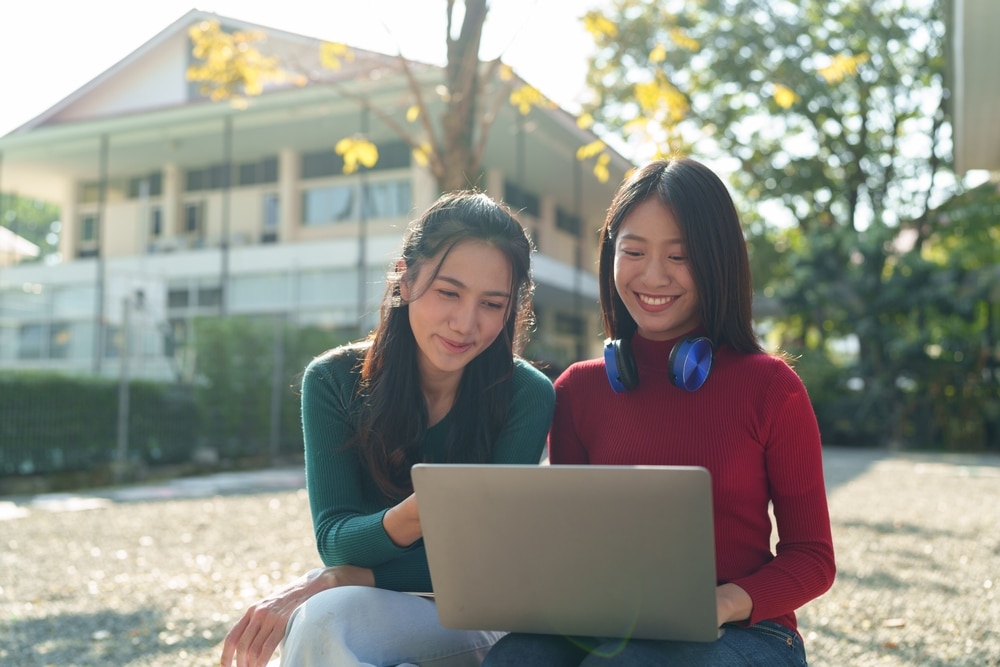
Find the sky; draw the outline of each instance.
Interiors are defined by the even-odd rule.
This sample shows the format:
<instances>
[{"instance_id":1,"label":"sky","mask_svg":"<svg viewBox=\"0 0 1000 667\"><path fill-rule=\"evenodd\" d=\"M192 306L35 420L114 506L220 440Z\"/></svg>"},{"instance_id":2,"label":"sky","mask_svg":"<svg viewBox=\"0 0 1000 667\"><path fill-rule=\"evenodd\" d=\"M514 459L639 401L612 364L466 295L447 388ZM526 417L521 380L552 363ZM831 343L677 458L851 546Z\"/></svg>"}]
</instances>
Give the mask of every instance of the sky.
<instances>
[{"instance_id":1,"label":"sky","mask_svg":"<svg viewBox=\"0 0 1000 667\"><path fill-rule=\"evenodd\" d=\"M197 9L299 34L437 64L445 64L445 0L182 0L94 0L85 3L60 0L6 1L0 2L0 78L4 93L0 99L0 137L34 118L123 59L190 10ZM569 111L574 111L584 89L587 57L593 46L579 19L588 8L609 4L607 0L492 0L480 53L483 60L500 56L526 81Z\"/></svg>"}]
</instances>

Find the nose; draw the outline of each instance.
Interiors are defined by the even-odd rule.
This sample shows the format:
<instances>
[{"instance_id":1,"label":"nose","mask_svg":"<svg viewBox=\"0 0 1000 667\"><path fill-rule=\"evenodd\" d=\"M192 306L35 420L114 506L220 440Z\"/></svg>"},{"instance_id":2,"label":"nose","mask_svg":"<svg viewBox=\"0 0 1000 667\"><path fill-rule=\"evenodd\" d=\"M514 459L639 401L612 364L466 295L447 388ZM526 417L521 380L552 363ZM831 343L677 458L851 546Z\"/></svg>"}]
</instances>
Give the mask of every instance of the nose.
<instances>
[{"instance_id":1,"label":"nose","mask_svg":"<svg viewBox=\"0 0 1000 667\"><path fill-rule=\"evenodd\" d=\"M471 332L475 329L476 314L476 303L472 300L463 300L452 309L449 325L452 330L458 333L467 334Z\"/></svg>"},{"instance_id":2,"label":"nose","mask_svg":"<svg viewBox=\"0 0 1000 667\"><path fill-rule=\"evenodd\" d=\"M650 256L647 261L643 273L643 278L649 286L660 286L668 284L671 280L669 259L654 256Z\"/></svg>"}]
</instances>

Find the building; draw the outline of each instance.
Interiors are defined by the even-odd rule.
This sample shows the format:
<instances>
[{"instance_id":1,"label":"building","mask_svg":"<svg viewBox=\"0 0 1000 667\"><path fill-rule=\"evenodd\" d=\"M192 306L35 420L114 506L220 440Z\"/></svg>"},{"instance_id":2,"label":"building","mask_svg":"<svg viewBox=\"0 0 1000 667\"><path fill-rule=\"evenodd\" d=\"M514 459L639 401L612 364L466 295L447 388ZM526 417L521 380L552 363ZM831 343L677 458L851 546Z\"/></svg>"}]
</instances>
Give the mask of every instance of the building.
<instances>
[{"instance_id":1,"label":"building","mask_svg":"<svg viewBox=\"0 0 1000 667\"><path fill-rule=\"evenodd\" d=\"M399 135L413 98L396 56L354 50L354 59L337 71L319 66L322 41L192 10L103 74L0 140L0 190L56 203L62 208L61 263L0 267L0 369L36 368L115 375L124 348L137 357L132 374L168 378L177 370L172 350L189 336L193 317L204 315L280 316L286 321L360 335L370 329L382 296L385 272L399 244L405 224L438 196L436 182ZM579 148L598 139L561 108L534 108L526 115L507 103L497 108L477 185L518 210L538 249L534 261L538 324L528 355L557 367L599 353L601 324L597 305L596 234L618 183L632 164L608 149L610 177L602 183L576 155ZM266 40L258 47L301 75L301 81L269 84L262 94L231 103L209 101L185 75L193 59L190 26L217 19L225 32L261 30ZM378 146L380 158L373 168L345 175L343 158L333 150L337 140L362 133ZM441 84L442 68L412 62L413 82L428 94Z\"/></svg>"},{"instance_id":2,"label":"building","mask_svg":"<svg viewBox=\"0 0 1000 667\"><path fill-rule=\"evenodd\" d=\"M948 87L951 92L950 111L952 117L955 163L955 172L961 176L972 170L985 170L991 173L992 181L1000 183L1000 123L997 119L1000 114L1000 78L994 69L1000 52L995 33L1000 24L1000 4L993 0L951 0L945 5L949 10L946 18L949 45L948 60Z\"/></svg>"}]
</instances>

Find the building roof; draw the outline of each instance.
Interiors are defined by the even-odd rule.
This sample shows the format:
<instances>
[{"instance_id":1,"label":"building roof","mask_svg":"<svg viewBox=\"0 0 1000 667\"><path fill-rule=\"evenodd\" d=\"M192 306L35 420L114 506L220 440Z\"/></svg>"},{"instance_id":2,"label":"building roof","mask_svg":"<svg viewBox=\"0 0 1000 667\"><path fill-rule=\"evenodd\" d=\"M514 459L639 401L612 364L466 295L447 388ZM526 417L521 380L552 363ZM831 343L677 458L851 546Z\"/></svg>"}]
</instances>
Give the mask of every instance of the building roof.
<instances>
[{"instance_id":1,"label":"building roof","mask_svg":"<svg viewBox=\"0 0 1000 667\"><path fill-rule=\"evenodd\" d=\"M26 258L31 258L38 257L40 250L37 245L18 235L11 230L3 226L0 226L0 266L9 266L17 263Z\"/></svg>"},{"instance_id":2,"label":"building roof","mask_svg":"<svg viewBox=\"0 0 1000 667\"><path fill-rule=\"evenodd\" d=\"M355 60L336 71L321 66L321 40L192 9L106 71L47 110L0 139L4 167L0 187L48 201L68 183L96 181L101 137L110 137L110 177L157 169L165 160L183 164L210 164L222 159L221 126L230 119L239 135L232 158L236 163L274 149L276 135L288 149L317 151L326 141L331 146L361 122L360 97L387 108L411 104L410 83L400 70L400 57L352 48ZM550 194L569 211L604 211L621 176L634 165L608 146L610 181L594 188L575 182L568 172L579 168L589 175L590 165L576 165L575 150L597 139L596 135L577 126L575 117L559 107L535 108L524 118L508 103L499 110L483 108L480 113L496 113L497 118L490 130L488 150L492 165L509 174L519 174L534 192ZM198 21L216 19L225 31L261 31L266 41L259 46L264 55L275 54L295 72L306 74L307 86L286 82L266 86L264 94L247 99L245 109L237 111L230 104L208 101L185 76L192 59L188 29ZM407 60L416 83L431 91L441 80L443 68ZM372 117L371 139L377 142L398 140L398 134ZM321 135L316 135L320 122L326 122Z\"/></svg>"}]
</instances>

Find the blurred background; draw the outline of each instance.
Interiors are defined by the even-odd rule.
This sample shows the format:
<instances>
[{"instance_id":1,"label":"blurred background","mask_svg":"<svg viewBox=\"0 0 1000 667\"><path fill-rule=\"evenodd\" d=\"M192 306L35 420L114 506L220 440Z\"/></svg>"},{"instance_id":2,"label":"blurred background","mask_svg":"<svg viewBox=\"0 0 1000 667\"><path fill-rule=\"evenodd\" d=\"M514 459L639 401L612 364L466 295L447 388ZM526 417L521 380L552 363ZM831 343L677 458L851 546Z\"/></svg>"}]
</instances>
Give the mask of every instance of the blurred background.
<instances>
[{"instance_id":1,"label":"blurred background","mask_svg":"<svg viewBox=\"0 0 1000 667\"><path fill-rule=\"evenodd\" d=\"M826 444L929 451L1000 451L1000 79L993 70L1000 48L989 32L1000 23L1000 6L991 0L768 1L533 0L457 3L450 17L445 2L381 1L358 4L218 3L211 13L164 1L148 11L123 2L69 9L71 31L38 40L45 5L1 9L5 79L14 93L0 104L0 432L0 494L76 488L173 474L285 464L302 456L296 378L310 358L338 344L366 336L377 316L385 279L407 223L444 191L474 186L511 205L534 238L537 327L524 354L553 376L575 360L598 356L603 338L597 301L597 233L616 187L634 166L654 157L682 154L707 162L727 180L742 216L754 271L756 326L770 349L788 352L809 389Z\"/></svg>"}]
</instances>

